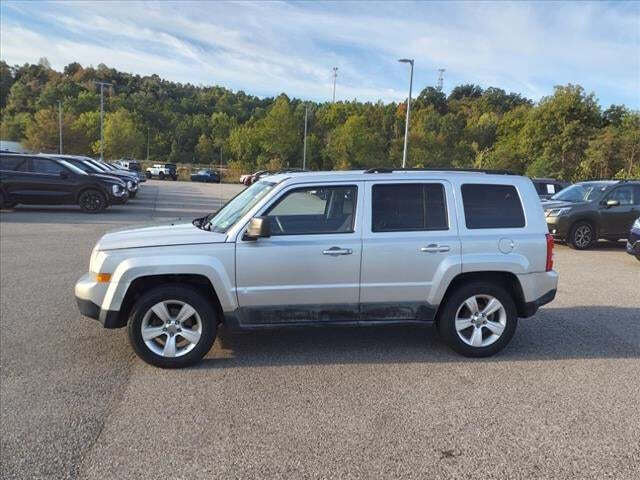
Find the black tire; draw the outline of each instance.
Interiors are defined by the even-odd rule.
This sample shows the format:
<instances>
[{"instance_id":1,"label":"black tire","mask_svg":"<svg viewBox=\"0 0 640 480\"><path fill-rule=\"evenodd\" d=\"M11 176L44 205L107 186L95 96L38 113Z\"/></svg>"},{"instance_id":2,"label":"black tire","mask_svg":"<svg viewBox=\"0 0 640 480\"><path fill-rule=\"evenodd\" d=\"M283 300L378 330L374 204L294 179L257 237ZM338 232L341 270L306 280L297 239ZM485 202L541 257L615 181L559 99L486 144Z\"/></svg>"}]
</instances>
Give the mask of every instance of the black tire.
<instances>
[{"instance_id":1,"label":"black tire","mask_svg":"<svg viewBox=\"0 0 640 480\"><path fill-rule=\"evenodd\" d=\"M84 213L99 213L103 211L108 207L106 198L104 194L98 190L94 189L87 189L80 193L78 200L78 204Z\"/></svg>"},{"instance_id":2,"label":"black tire","mask_svg":"<svg viewBox=\"0 0 640 480\"><path fill-rule=\"evenodd\" d=\"M571 228L567 240L567 244L572 248L578 250L584 250L590 248L596 240L596 235L594 227L590 222L584 221L578 221Z\"/></svg>"},{"instance_id":3,"label":"black tire","mask_svg":"<svg viewBox=\"0 0 640 480\"><path fill-rule=\"evenodd\" d=\"M137 191L132 191L130 192L129 193L129 197L132 199L136 197L137 193Z\"/></svg>"},{"instance_id":4,"label":"black tire","mask_svg":"<svg viewBox=\"0 0 640 480\"><path fill-rule=\"evenodd\" d=\"M128 325L128 335L130 343L138 356L147 363L162 368L183 368L199 362L210 350L216 338L218 320L216 312L207 298L196 290L177 284L168 284L150 290L142 295L134 305L129 316ZM175 301L187 303L195 310L200 319L202 331L198 340L194 347L186 353L173 357L167 357L153 351L145 342L142 337L142 325L148 311L155 305L164 301ZM157 347L162 347L161 341L169 338L168 333L164 333L156 339L152 340ZM177 342L185 342L178 332L174 333Z\"/></svg>"},{"instance_id":5,"label":"black tire","mask_svg":"<svg viewBox=\"0 0 640 480\"><path fill-rule=\"evenodd\" d=\"M158 176L160 180L164 180L165 176L164 172L160 171Z\"/></svg>"},{"instance_id":6,"label":"black tire","mask_svg":"<svg viewBox=\"0 0 640 480\"><path fill-rule=\"evenodd\" d=\"M482 282L473 282L461 286L448 295L438 317L437 327L440 335L447 345L460 354L469 357L485 357L493 355L503 349L511 341L517 326L517 310L513 299L510 293L500 285ZM504 328L500 336L491 343L484 346L471 346L461 339L456 327L456 316L459 310L463 311L465 300L475 296L488 296L493 297L501 303L504 310ZM480 325L480 338L489 342L492 333L487 327ZM486 320L497 320L495 316L489 315ZM462 330L461 335L466 336L468 330ZM474 325L467 328L475 329Z\"/></svg>"},{"instance_id":7,"label":"black tire","mask_svg":"<svg viewBox=\"0 0 640 480\"><path fill-rule=\"evenodd\" d=\"M152 176L151 172L147 171L145 172L145 176L147 179L151 179L152 177Z\"/></svg>"},{"instance_id":8,"label":"black tire","mask_svg":"<svg viewBox=\"0 0 640 480\"><path fill-rule=\"evenodd\" d=\"M174 175L171 177L173 181L176 181L177 180L177 176L175 175Z\"/></svg>"},{"instance_id":9,"label":"black tire","mask_svg":"<svg viewBox=\"0 0 640 480\"><path fill-rule=\"evenodd\" d=\"M640 255L636 255L635 257L639 262L640 260Z\"/></svg>"}]
</instances>

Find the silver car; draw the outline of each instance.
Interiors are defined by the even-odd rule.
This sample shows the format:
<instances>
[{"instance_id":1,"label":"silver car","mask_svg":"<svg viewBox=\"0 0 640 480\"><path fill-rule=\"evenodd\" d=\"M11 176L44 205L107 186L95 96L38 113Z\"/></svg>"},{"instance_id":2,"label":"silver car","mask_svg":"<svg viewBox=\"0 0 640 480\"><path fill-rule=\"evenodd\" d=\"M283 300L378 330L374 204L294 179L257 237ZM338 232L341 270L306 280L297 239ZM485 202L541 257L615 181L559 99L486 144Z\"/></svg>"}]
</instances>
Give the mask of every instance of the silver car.
<instances>
[{"instance_id":1,"label":"silver car","mask_svg":"<svg viewBox=\"0 0 640 480\"><path fill-rule=\"evenodd\" d=\"M494 354L506 346L514 334L519 317L529 317L556 296L557 278L552 261L553 240L549 234L538 196L530 178L482 171L396 171L376 169L367 171L286 173L265 177L235 197L218 212L188 223L126 229L104 235L93 249L88 272L76 283L75 294L80 311L108 328L128 327L129 339L137 354L146 362L162 367L182 367L199 361L211 348L220 322L230 329L244 330L309 325L362 325L435 323L444 342L465 356L482 357Z\"/></svg>"}]
</instances>

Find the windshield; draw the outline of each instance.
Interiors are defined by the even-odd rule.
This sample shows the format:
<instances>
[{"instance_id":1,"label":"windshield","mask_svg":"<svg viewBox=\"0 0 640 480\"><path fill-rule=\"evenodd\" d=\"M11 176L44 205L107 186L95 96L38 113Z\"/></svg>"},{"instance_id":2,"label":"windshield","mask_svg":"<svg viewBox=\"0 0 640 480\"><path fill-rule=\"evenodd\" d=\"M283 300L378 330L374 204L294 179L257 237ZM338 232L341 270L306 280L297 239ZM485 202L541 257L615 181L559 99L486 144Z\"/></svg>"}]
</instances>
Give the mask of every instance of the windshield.
<instances>
[{"instance_id":1,"label":"windshield","mask_svg":"<svg viewBox=\"0 0 640 480\"><path fill-rule=\"evenodd\" d=\"M601 192L609 185L605 183L584 183L582 184L576 184L564 189L550 198L553 200L558 200L570 202L574 202L591 201L598 197Z\"/></svg>"},{"instance_id":2,"label":"windshield","mask_svg":"<svg viewBox=\"0 0 640 480\"><path fill-rule=\"evenodd\" d=\"M276 183L266 182L257 182L246 189L236 196L216 213L202 228L212 231L221 233L225 233L241 218L263 198L273 189Z\"/></svg>"}]
</instances>

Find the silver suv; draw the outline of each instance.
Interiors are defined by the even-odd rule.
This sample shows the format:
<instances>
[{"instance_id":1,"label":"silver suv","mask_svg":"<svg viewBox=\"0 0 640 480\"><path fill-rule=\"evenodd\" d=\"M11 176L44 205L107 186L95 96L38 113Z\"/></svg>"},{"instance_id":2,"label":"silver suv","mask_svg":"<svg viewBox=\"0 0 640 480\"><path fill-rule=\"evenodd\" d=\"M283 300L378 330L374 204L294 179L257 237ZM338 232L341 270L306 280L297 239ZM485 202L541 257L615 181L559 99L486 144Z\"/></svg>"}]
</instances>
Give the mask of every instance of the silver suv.
<instances>
[{"instance_id":1,"label":"silver suv","mask_svg":"<svg viewBox=\"0 0 640 480\"><path fill-rule=\"evenodd\" d=\"M536 191L530 178L482 171L395 171L379 169L365 171L288 173L266 177L240 193L215 214L184 223L124 230L103 235L91 254L90 269L76 284L75 293L80 312L101 322L105 328L128 327L130 341L137 354L147 362L160 367L182 367L197 362L211 349L220 322L228 328L240 330L309 325L421 324L434 321L445 343L465 356L484 357L502 350L514 335L518 317L532 316L540 306L554 299L558 278L552 267L553 244Z\"/></svg>"}]
</instances>

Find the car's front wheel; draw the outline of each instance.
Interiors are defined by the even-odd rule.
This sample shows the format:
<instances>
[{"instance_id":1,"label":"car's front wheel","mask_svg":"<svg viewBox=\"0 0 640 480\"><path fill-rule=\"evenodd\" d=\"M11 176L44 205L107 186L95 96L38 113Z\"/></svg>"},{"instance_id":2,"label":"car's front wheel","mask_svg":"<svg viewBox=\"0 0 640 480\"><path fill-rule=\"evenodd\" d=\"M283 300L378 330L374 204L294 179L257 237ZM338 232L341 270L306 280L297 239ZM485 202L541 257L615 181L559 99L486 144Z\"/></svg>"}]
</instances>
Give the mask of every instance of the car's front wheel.
<instances>
[{"instance_id":1,"label":"car's front wheel","mask_svg":"<svg viewBox=\"0 0 640 480\"><path fill-rule=\"evenodd\" d=\"M101 192L97 190L93 189L89 189L82 192L78 198L78 203L83 212L88 213L98 213L104 211L107 207L107 203L105 195Z\"/></svg>"},{"instance_id":2,"label":"car's front wheel","mask_svg":"<svg viewBox=\"0 0 640 480\"><path fill-rule=\"evenodd\" d=\"M145 172L145 176L147 179L151 179L152 177L152 176L151 172L147 171Z\"/></svg>"},{"instance_id":3,"label":"car's front wheel","mask_svg":"<svg viewBox=\"0 0 640 480\"><path fill-rule=\"evenodd\" d=\"M180 285L168 285L153 289L141 296L132 309L128 324L128 334L130 342L138 356L148 363L163 368L179 368L188 366L198 362L207 354L214 342L217 330L217 316L208 299L198 292Z\"/></svg>"},{"instance_id":4,"label":"car's front wheel","mask_svg":"<svg viewBox=\"0 0 640 480\"><path fill-rule=\"evenodd\" d=\"M584 250L589 248L595 241L595 231L591 223L584 221L580 221L573 225L569 233L568 242L569 246L578 250Z\"/></svg>"},{"instance_id":5,"label":"car's front wheel","mask_svg":"<svg viewBox=\"0 0 640 480\"><path fill-rule=\"evenodd\" d=\"M502 287L495 284L480 282L474 282L460 287L449 295L438 318L438 329L441 336L452 349L465 356L472 357L484 357L492 355L503 349L509 342L515 333L517 322L517 310L512 296Z\"/></svg>"},{"instance_id":6,"label":"car's front wheel","mask_svg":"<svg viewBox=\"0 0 640 480\"><path fill-rule=\"evenodd\" d=\"M0 208L13 208L16 204L17 203L13 202L8 201L7 196L5 193L0 190Z\"/></svg>"},{"instance_id":7,"label":"car's front wheel","mask_svg":"<svg viewBox=\"0 0 640 480\"><path fill-rule=\"evenodd\" d=\"M160 180L164 180L165 176L164 172L160 171L162 172L159 172L158 176Z\"/></svg>"}]
</instances>

